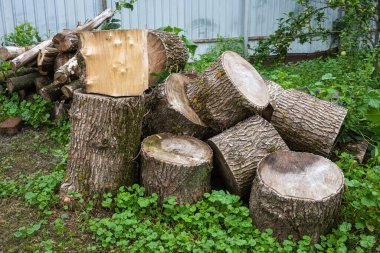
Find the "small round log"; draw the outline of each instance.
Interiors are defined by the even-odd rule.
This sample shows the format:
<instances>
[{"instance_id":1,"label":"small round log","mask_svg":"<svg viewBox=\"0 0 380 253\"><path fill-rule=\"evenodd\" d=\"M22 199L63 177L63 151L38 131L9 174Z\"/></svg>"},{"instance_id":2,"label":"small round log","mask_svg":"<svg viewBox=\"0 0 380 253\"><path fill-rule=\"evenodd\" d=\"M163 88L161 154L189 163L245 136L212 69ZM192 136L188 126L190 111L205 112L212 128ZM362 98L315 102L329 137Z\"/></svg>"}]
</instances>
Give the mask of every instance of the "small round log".
<instances>
[{"instance_id":1,"label":"small round log","mask_svg":"<svg viewBox=\"0 0 380 253\"><path fill-rule=\"evenodd\" d=\"M72 98L75 90L79 89L84 87L82 82L80 80L76 80L72 82L63 86L62 86L61 90L66 99L70 99Z\"/></svg>"},{"instance_id":2,"label":"small round log","mask_svg":"<svg viewBox=\"0 0 380 253\"><path fill-rule=\"evenodd\" d=\"M263 230L269 228L273 229L273 234L281 240L287 239L289 235L293 235L295 240L301 239L303 235L307 235L311 237L313 243L316 243L321 235L327 232L332 226L340 205L344 189L344 177L342 172L337 165L325 158L314 154L288 151L279 151L266 157L258 164L257 174L252 187L249 206L251 215L254 223L259 229Z\"/></svg>"},{"instance_id":3,"label":"small round log","mask_svg":"<svg viewBox=\"0 0 380 253\"><path fill-rule=\"evenodd\" d=\"M186 95L184 84L190 80L189 78L181 74L171 74L162 85L152 91L152 93L146 98L146 114L144 118L143 131L144 136L147 136L159 133L166 132L177 134L183 134L198 137L196 138L201 138L208 132L208 128L201 120L190 105Z\"/></svg>"},{"instance_id":4,"label":"small round log","mask_svg":"<svg viewBox=\"0 0 380 253\"><path fill-rule=\"evenodd\" d=\"M283 91L277 98L275 102L275 107L271 118L271 122L276 129L287 144L291 150L308 152L328 157L335 145L335 141L339 133L345 117L347 113L346 109L334 103L321 100L305 93L291 89Z\"/></svg>"},{"instance_id":5,"label":"small round log","mask_svg":"<svg viewBox=\"0 0 380 253\"><path fill-rule=\"evenodd\" d=\"M39 95L43 98L51 102L54 101L60 100L62 95L61 86L64 85L54 81L53 82L41 88L38 92Z\"/></svg>"},{"instance_id":6,"label":"small round log","mask_svg":"<svg viewBox=\"0 0 380 253\"><path fill-rule=\"evenodd\" d=\"M138 179L136 158L138 154L140 144L142 121L144 110L143 98L139 97L125 97L115 98L106 96L91 94L85 94L78 90L74 92L72 105L70 111L71 132L68 153L68 158L67 173L60 189L60 198L65 205L72 206L73 198L69 193L74 192L81 193L85 199L96 193L100 194L117 191L120 186L127 186L137 183Z\"/></svg>"},{"instance_id":7,"label":"small round log","mask_svg":"<svg viewBox=\"0 0 380 253\"><path fill-rule=\"evenodd\" d=\"M244 197L248 195L251 188L252 182L256 174L257 165L263 157L278 150L289 150L287 146L280 136L270 123L260 117L260 116L256 115L244 121L239 123L235 126L208 140L208 143L214 151L214 160L215 167L223 179L225 183L227 190L234 194Z\"/></svg>"},{"instance_id":8,"label":"small round log","mask_svg":"<svg viewBox=\"0 0 380 253\"><path fill-rule=\"evenodd\" d=\"M47 47L42 49L41 49L37 57L37 62L38 70L41 75L47 75L54 70L54 68L55 60L59 52L56 48L51 47Z\"/></svg>"},{"instance_id":9,"label":"small round log","mask_svg":"<svg viewBox=\"0 0 380 253\"><path fill-rule=\"evenodd\" d=\"M166 133L149 136L142 142L141 153L142 157L141 172L142 184L145 188L147 194L158 193L160 204L165 197L176 196L177 203L181 204L190 203L194 203L202 197L204 193L210 190L210 177L212 166L212 150L207 144L193 137L182 135L178 136Z\"/></svg>"},{"instance_id":10,"label":"small round log","mask_svg":"<svg viewBox=\"0 0 380 253\"><path fill-rule=\"evenodd\" d=\"M269 97L266 85L262 78L249 62L234 52L226 51L213 63L195 80L187 83L187 95L191 105L205 124L209 126L216 131L220 132L253 115L255 112L260 114L267 106L269 102Z\"/></svg>"},{"instance_id":11,"label":"small round log","mask_svg":"<svg viewBox=\"0 0 380 253\"><path fill-rule=\"evenodd\" d=\"M41 76L37 77L34 81L34 83L36 90L37 93L44 87L52 83L53 81L50 77L46 76Z\"/></svg>"},{"instance_id":12,"label":"small round log","mask_svg":"<svg viewBox=\"0 0 380 253\"><path fill-rule=\"evenodd\" d=\"M58 33L54 36L52 40L55 48L56 48L61 52L74 52L78 50L79 40L78 36L75 31L69 30L65 30L62 32Z\"/></svg>"},{"instance_id":13,"label":"small round log","mask_svg":"<svg viewBox=\"0 0 380 253\"><path fill-rule=\"evenodd\" d=\"M185 45L180 36L179 36L174 33L165 32L156 30L150 30L148 34L148 47L149 69L149 73L160 73L164 71L175 72L182 70L185 66L187 62L188 58L188 51ZM149 85L152 86L159 80L158 76L149 75Z\"/></svg>"}]
</instances>

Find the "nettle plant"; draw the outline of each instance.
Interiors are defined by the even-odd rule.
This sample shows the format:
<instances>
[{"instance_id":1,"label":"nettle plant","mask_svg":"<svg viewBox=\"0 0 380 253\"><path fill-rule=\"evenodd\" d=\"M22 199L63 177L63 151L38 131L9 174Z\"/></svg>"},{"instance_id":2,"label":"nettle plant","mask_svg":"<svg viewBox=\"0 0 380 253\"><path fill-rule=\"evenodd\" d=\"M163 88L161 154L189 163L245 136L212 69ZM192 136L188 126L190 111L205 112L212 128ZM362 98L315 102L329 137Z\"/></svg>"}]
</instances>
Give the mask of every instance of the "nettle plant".
<instances>
[{"instance_id":1,"label":"nettle plant","mask_svg":"<svg viewBox=\"0 0 380 253\"><path fill-rule=\"evenodd\" d=\"M374 0L349 1L341 0L324 0L320 1L312 0L297 0L297 3L303 7L303 11L298 13L294 12L290 12L283 18L279 19L278 29L265 40L260 42L255 52L256 58L262 60L270 54L283 58L288 52L292 42L298 41L302 44L306 43L310 43L317 40L328 40L331 36L334 42L338 44L342 55L351 55L356 56L358 48L363 48L370 56L373 65L372 78L378 78L379 72L380 42L380 0ZM326 27L324 23L327 17L326 9L336 10L343 14L336 20L332 28Z\"/></svg>"}]
</instances>

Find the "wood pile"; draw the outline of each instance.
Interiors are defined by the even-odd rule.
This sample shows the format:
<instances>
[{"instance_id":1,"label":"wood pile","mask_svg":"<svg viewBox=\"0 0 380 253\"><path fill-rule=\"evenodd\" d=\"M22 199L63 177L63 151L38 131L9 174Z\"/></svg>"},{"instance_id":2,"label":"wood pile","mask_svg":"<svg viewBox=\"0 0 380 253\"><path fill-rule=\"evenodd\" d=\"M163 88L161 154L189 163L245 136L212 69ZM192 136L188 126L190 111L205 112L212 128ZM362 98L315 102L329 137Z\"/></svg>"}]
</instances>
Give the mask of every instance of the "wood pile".
<instances>
[{"instance_id":1,"label":"wood pile","mask_svg":"<svg viewBox=\"0 0 380 253\"><path fill-rule=\"evenodd\" d=\"M60 198L63 204L73 208L77 203L71 192L80 192L85 199L108 192L115 192L122 186L128 186L140 182L146 189L147 194L157 193L160 204L164 198L175 195L179 204L193 203L201 198L205 192L211 190L211 182L219 176L222 180L224 189L241 196L243 200L249 199L250 212L256 226L262 229L270 227L281 241L291 234L298 238L307 233L315 241L331 227L340 203L344 187L344 177L339 168L328 159L333 149L347 110L337 105L294 90L285 90L275 83L263 80L259 73L244 59L234 52L225 52L202 73L173 73L161 84L157 85L157 77L149 74L163 71L180 72L188 60L188 52L180 37L172 33L144 30L130 30L90 31L110 17L103 13L92 21L93 25L81 25L73 31L66 30L48 41L24 52L14 59L12 65L15 69L36 59L37 71L24 70L24 74L10 78L7 82L8 89L14 92L33 88L50 101L73 98L70 113L71 126L67 174L60 188ZM62 102L57 102L57 106L63 107Z\"/></svg>"}]
</instances>

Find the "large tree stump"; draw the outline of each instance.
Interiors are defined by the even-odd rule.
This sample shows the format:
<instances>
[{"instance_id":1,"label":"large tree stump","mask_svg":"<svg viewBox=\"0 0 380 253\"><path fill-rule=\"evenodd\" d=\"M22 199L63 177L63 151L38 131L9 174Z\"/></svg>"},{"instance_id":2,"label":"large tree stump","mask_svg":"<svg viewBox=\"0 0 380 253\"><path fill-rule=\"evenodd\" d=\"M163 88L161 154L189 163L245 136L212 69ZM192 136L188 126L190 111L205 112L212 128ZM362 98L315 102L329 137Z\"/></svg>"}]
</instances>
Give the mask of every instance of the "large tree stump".
<instances>
[{"instance_id":1,"label":"large tree stump","mask_svg":"<svg viewBox=\"0 0 380 253\"><path fill-rule=\"evenodd\" d=\"M148 47L149 69L149 73L159 73L165 71L174 72L178 72L184 68L187 62L188 58L188 51L185 45L180 36L176 35L175 33L171 33L155 30L150 30L148 34ZM152 86L158 81L159 77L151 75L149 77L149 85Z\"/></svg>"},{"instance_id":2,"label":"large tree stump","mask_svg":"<svg viewBox=\"0 0 380 253\"><path fill-rule=\"evenodd\" d=\"M95 193L115 192L121 186L130 186L138 181L136 158L139 150L141 133L142 121L144 112L143 99L140 97L130 97L114 98L106 96L91 94L85 94L78 90L75 91L70 114L71 130L68 157L68 167L66 177L60 188L60 198L66 204L70 205L72 198L69 194L71 192L79 192L86 198Z\"/></svg>"},{"instance_id":3,"label":"large tree stump","mask_svg":"<svg viewBox=\"0 0 380 253\"><path fill-rule=\"evenodd\" d=\"M209 126L218 132L230 127L256 113L261 113L267 106L269 102L269 97L266 85L264 81L251 64L234 52L225 52L201 74L199 78L187 84L187 95L191 105L205 124Z\"/></svg>"},{"instance_id":4,"label":"large tree stump","mask_svg":"<svg viewBox=\"0 0 380 253\"><path fill-rule=\"evenodd\" d=\"M277 98L275 102L275 107L271 118L271 122L276 129L287 144L291 150L308 152L325 156L329 156L334 145L345 117L347 113L346 109L334 103L324 101L310 95L292 89L283 91Z\"/></svg>"},{"instance_id":5,"label":"large tree stump","mask_svg":"<svg viewBox=\"0 0 380 253\"><path fill-rule=\"evenodd\" d=\"M189 135L201 138L207 133L208 128L201 120L191 107L187 98L184 85L190 79L184 75L180 74L171 74L161 86L153 90L151 94L147 96L146 103L146 116L144 117L143 130L144 136L165 132Z\"/></svg>"},{"instance_id":6,"label":"large tree stump","mask_svg":"<svg viewBox=\"0 0 380 253\"><path fill-rule=\"evenodd\" d=\"M166 133L162 133L148 137L143 141L141 149L142 160L141 169L142 184L145 188L147 194L158 193L160 204L163 199L172 196L176 196L178 204L193 203L200 199L204 193L210 190L210 177L212 166L212 150L208 145L193 137L182 135L178 136Z\"/></svg>"},{"instance_id":7,"label":"large tree stump","mask_svg":"<svg viewBox=\"0 0 380 253\"><path fill-rule=\"evenodd\" d=\"M287 146L280 136L270 123L260 117L260 116L256 115L217 135L207 141L214 152L214 160L215 167L218 171L226 185L227 189L232 193L245 197L249 192L254 178L256 174L257 165L263 157L278 150L289 150Z\"/></svg>"},{"instance_id":8,"label":"large tree stump","mask_svg":"<svg viewBox=\"0 0 380 253\"><path fill-rule=\"evenodd\" d=\"M343 174L336 164L325 158L308 153L302 153L287 151L280 151L269 155L260 162L257 171L257 175L253 183L250 199L250 211L254 224L261 230L269 228L273 229L273 234L281 240L287 239L288 235L293 235L296 240L301 239L303 235L309 235L314 243L318 241L321 234L326 233L333 223L340 205L344 189L344 178Z\"/></svg>"}]
</instances>

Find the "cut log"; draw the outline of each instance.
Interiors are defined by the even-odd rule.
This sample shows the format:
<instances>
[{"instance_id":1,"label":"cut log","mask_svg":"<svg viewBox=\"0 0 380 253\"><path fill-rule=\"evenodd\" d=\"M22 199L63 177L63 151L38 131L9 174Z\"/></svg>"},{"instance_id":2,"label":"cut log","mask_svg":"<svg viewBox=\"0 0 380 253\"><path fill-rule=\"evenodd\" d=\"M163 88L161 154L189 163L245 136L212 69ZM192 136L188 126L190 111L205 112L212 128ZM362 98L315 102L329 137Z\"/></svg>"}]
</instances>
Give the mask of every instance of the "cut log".
<instances>
[{"instance_id":1,"label":"cut log","mask_svg":"<svg viewBox=\"0 0 380 253\"><path fill-rule=\"evenodd\" d=\"M200 119L191 107L187 98L184 85L189 79L185 75L179 74L171 74L160 87L156 88L146 99L146 114L144 118L143 131L144 136L147 136L159 133L166 132L177 134L183 134L202 138L208 132L208 128Z\"/></svg>"},{"instance_id":2,"label":"cut log","mask_svg":"<svg viewBox=\"0 0 380 253\"><path fill-rule=\"evenodd\" d=\"M142 142L141 153L142 157L141 172L142 183L148 195L157 193L160 204L165 197L176 196L177 203L181 204L190 203L194 203L202 197L204 193L210 190L210 177L212 166L212 150L208 145L193 137L182 135L178 136L166 133L162 133L148 137Z\"/></svg>"},{"instance_id":3,"label":"cut log","mask_svg":"<svg viewBox=\"0 0 380 253\"><path fill-rule=\"evenodd\" d=\"M27 51L26 51L15 58L11 61L11 66L13 71L15 71L19 68L36 59L38 54L42 49L50 46L53 40L49 39L45 41L44 41L37 45Z\"/></svg>"},{"instance_id":4,"label":"cut log","mask_svg":"<svg viewBox=\"0 0 380 253\"><path fill-rule=\"evenodd\" d=\"M53 43L52 39L47 39L49 40L44 41L27 51L23 53L11 61L11 66L13 71L14 71L19 68L36 59L38 54L40 50L47 47L52 47ZM83 25L79 26L75 29L73 30L74 32L87 31L94 29L98 27L105 21L111 18L113 14L112 10L110 9L105 9L100 15L89 21Z\"/></svg>"},{"instance_id":5,"label":"cut log","mask_svg":"<svg viewBox=\"0 0 380 253\"><path fill-rule=\"evenodd\" d=\"M9 93L12 93L19 90L33 88L34 86L34 80L41 75L38 74L40 73L33 72L35 73L30 73L25 75L9 78L7 81L7 89Z\"/></svg>"},{"instance_id":6,"label":"cut log","mask_svg":"<svg viewBox=\"0 0 380 253\"><path fill-rule=\"evenodd\" d=\"M37 93L44 87L52 83L52 79L50 77L46 76L41 76L37 77L34 81L34 83L36 90Z\"/></svg>"},{"instance_id":7,"label":"cut log","mask_svg":"<svg viewBox=\"0 0 380 253\"><path fill-rule=\"evenodd\" d=\"M352 154L356 160L360 163L364 163L363 162L365 158L369 143L368 140L364 139L363 140L350 142L346 143L342 143L339 148L339 152L346 152Z\"/></svg>"},{"instance_id":8,"label":"cut log","mask_svg":"<svg viewBox=\"0 0 380 253\"><path fill-rule=\"evenodd\" d=\"M156 30L150 30L148 34L148 41L149 73L160 73L164 71L174 72L178 72L184 68L188 60L188 51L185 44L179 36L174 33L170 33ZM152 86L159 80L158 76L149 75L149 85Z\"/></svg>"},{"instance_id":9,"label":"cut log","mask_svg":"<svg viewBox=\"0 0 380 253\"><path fill-rule=\"evenodd\" d=\"M11 60L15 58L26 51L34 47L34 44L33 46L23 47L13 46L9 46L1 47L0 50L0 60L7 61L7 60Z\"/></svg>"},{"instance_id":10,"label":"cut log","mask_svg":"<svg viewBox=\"0 0 380 253\"><path fill-rule=\"evenodd\" d=\"M55 59L54 66L54 72L55 72L61 67L65 64L71 59L75 56L75 54L69 53L59 53Z\"/></svg>"},{"instance_id":11,"label":"cut log","mask_svg":"<svg viewBox=\"0 0 380 253\"><path fill-rule=\"evenodd\" d=\"M45 48L40 50L40 51L37 57L37 62L38 70L41 75L46 75L50 72L53 72L54 68L55 60L58 55L59 51L55 48L51 47L47 47Z\"/></svg>"},{"instance_id":12,"label":"cut log","mask_svg":"<svg viewBox=\"0 0 380 253\"><path fill-rule=\"evenodd\" d=\"M261 113L267 106L269 102L269 97L266 85L264 81L251 64L234 52L225 52L213 63L195 80L187 83L187 95L191 105L205 124L209 126L218 132L222 131L251 116L255 113Z\"/></svg>"},{"instance_id":13,"label":"cut log","mask_svg":"<svg viewBox=\"0 0 380 253\"><path fill-rule=\"evenodd\" d=\"M42 88L38 91L38 94L43 98L51 102L54 101L60 100L62 96L61 87L64 85L54 81L52 83Z\"/></svg>"},{"instance_id":14,"label":"cut log","mask_svg":"<svg viewBox=\"0 0 380 253\"><path fill-rule=\"evenodd\" d=\"M105 9L100 15L89 21L83 25L77 27L76 29L72 30L65 30L55 35L52 40L55 48L56 48L61 52L73 52L77 50L79 42L77 33L79 32L86 31L90 31L97 28L98 27L104 22L110 19L113 15L113 13L111 9Z\"/></svg>"},{"instance_id":15,"label":"cut log","mask_svg":"<svg viewBox=\"0 0 380 253\"><path fill-rule=\"evenodd\" d=\"M54 80L60 83L65 83L75 79L78 79L81 73L77 58L76 56L71 57L66 63L57 69L54 75Z\"/></svg>"},{"instance_id":16,"label":"cut log","mask_svg":"<svg viewBox=\"0 0 380 253\"><path fill-rule=\"evenodd\" d=\"M148 79L149 75L148 68L147 39L147 30L106 30L108 31L86 32L81 33L80 37L82 45L81 52L85 62L86 75L85 82L86 92L101 94L112 96L137 96L142 95L144 91L148 88Z\"/></svg>"},{"instance_id":17,"label":"cut log","mask_svg":"<svg viewBox=\"0 0 380 253\"><path fill-rule=\"evenodd\" d=\"M208 140L208 143L214 151L214 160L215 167L224 180L227 190L234 194L239 195L244 198L248 195L251 188L252 182L256 174L257 166L261 159L269 154L279 150L289 150L287 146L280 136L270 123L260 117L256 115L244 121L239 123L235 126Z\"/></svg>"},{"instance_id":18,"label":"cut log","mask_svg":"<svg viewBox=\"0 0 380 253\"><path fill-rule=\"evenodd\" d=\"M271 122L276 129L287 144L291 150L308 152L325 156L329 156L335 144L335 141L340 131L342 124L347 113L346 109L334 103L321 100L305 93L291 89L285 91L276 99L274 111L271 120Z\"/></svg>"},{"instance_id":19,"label":"cut log","mask_svg":"<svg viewBox=\"0 0 380 253\"><path fill-rule=\"evenodd\" d=\"M75 90L83 88L83 85L81 81L80 80L76 80L68 84L63 86L61 89L62 92L65 97L65 98L70 99L72 98Z\"/></svg>"},{"instance_id":20,"label":"cut log","mask_svg":"<svg viewBox=\"0 0 380 253\"><path fill-rule=\"evenodd\" d=\"M269 97L269 102L270 102L267 107L263 110L262 115L266 120L270 121L275 107L275 102L278 96L282 95L281 94L285 89L281 87L281 86L274 82L269 80L265 80L265 82L267 86Z\"/></svg>"},{"instance_id":21,"label":"cut log","mask_svg":"<svg viewBox=\"0 0 380 253\"><path fill-rule=\"evenodd\" d=\"M19 69L17 72L9 71L0 71L0 81L1 83L5 81L9 78L19 76L25 75L27 74L36 72L37 71L33 68L21 68L23 69Z\"/></svg>"},{"instance_id":22,"label":"cut log","mask_svg":"<svg viewBox=\"0 0 380 253\"><path fill-rule=\"evenodd\" d=\"M0 123L0 135L5 135L12 136L18 133L22 127L23 123L22 119L19 117L15 117L7 119L6 120Z\"/></svg>"},{"instance_id":23,"label":"cut log","mask_svg":"<svg viewBox=\"0 0 380 253\"><path fill-rule=\"evenodd\" d=\"M269 228L273 229L273 234L281 240L287 239L289 235L293 235L295 240L302 239L303 234L311 237L313 243L318 242L320 236L328 231L335 220L342 197L344 189L344 177L342 172L337 165L327 159L320 156L307 153L301 153L289 151L280 151L269 155L260 162L257 171L257 175L253 183L250 199L250 213L256 226L262 230Z\"/></svg>"},{"instance_id":24,"label":"cut log","mask_svg":"<svg viewBox=\"0 0 380 253\"><path fill-rule=\"evenodd\" d=\"M74 94L70 115L71 128L68 158L68 165L66 177L60 188L60 197L64 204L71 206L74 198L68 194L71 192L77 192L82 194L85 199L96 193L100 195L107 192L116 192L120 186L129 186L138 182L137 163L135 160L139 151L144 106L142 97L131 97L115 98L106 96L91 94L84 94L78 89Z\"/></svg>"}]
</instances>

